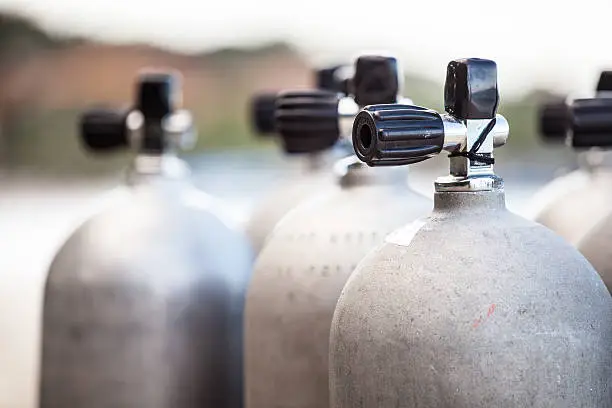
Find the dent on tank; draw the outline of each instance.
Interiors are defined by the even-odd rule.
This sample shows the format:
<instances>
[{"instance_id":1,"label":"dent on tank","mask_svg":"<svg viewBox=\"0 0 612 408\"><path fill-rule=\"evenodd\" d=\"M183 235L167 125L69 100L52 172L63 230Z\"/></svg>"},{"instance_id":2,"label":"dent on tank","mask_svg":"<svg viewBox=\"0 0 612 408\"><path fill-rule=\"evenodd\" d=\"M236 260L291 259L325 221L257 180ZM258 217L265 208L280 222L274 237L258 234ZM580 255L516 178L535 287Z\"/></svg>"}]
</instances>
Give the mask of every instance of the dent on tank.
<instances>
[{"instance_id":1,"label":"dent on tank","mask_svg":"<svg viewBox=\"0 0 612 408\"><path fill-rule=\"evenodd\" d=\"M235 407L242 407L242 320L244 296L252 261L250 247L240 233L231 229L219 210L216 200L191 186L188 181L188 167L174 154L178 149L193 144L194 132L190 112L180 109L180 76L175 72L146 70L137 77L135 104L127 110L92 109L83 114L80 126L83 142L91 152L101 154L132 146L137 151L128 173L124 196L80 226L58 252L49 270L44 296L40 393L40 407Z\"/></svg>"},{"instance_id":2,"label":"dent on tank","mask_svg":"<svg viewBox=\"0 0 612 408\"><path fill-rule=\"evenodd\" d=\"M390 104L368 107L358 114L352 132L358 158L373 166L418 163L444 151L449 152L450 174L435 181L434 209L430 216L396 230L359 264L344 288L335 309L330 336L330 384L332 408L361 406L453 408L460 407L612 407L612 298L597 273L579 252L546 228L507 211L503 182L494 172L494 148L505 144L510 126L504 117L495 113L499 102L495 62L470 58L449 62L445 87L445 115L422 107ZM373 135L365 143L359 135Z\"/></svg>"}]
</instances>

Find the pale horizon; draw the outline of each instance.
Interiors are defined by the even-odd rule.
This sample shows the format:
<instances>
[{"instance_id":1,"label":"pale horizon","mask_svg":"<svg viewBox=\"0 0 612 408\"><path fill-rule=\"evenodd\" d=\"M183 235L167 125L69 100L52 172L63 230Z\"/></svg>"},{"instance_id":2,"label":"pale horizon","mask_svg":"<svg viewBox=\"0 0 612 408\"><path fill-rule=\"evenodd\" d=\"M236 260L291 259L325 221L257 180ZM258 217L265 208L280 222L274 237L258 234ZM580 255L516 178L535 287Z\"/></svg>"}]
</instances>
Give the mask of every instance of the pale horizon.
<instances>
[{"instance_id":1,"label":"pale horizon","mask_svg":"<svg viewBox=\"0 0 612 408\"><path fill-rule=\"evenodd\" d=\"M82 36L114 43L146 43L183 52L198 52L233 46L253 46L276 41L286 42L294 46L314 64L347 60L362 51L381 50L390 52L400 58L405 71L443 83L446 64L451 59L473 56L494 59L498 64L500 89L503 94L517 96L536 88L543 88L562 93L592 91L601 69L612 68L612 52L607 52L607 16L612 14L612 2L605 0L584 0L577 4L552 6L541 2L524 0L508 1L502 3L482 0L465 0L459 3L448 0L433 2L403 2L377 3L313 0L300 3L271 0L214 2L210 4L193 0L174 0L170 2L152 2L148 0L133 0L125 2L54 0L52 8L47 0L0 0L0 9L29 17L52 32Z\"/></svg>"}]
</instances>

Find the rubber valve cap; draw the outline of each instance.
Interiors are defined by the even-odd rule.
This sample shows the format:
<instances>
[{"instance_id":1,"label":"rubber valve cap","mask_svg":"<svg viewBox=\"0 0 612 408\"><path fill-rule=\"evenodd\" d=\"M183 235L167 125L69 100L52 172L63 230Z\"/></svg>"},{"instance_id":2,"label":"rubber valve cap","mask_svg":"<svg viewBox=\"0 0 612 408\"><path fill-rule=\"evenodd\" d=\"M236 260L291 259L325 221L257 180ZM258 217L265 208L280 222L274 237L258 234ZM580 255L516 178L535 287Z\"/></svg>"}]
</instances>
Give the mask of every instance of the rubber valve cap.
<instances>
[{"instance_id":1,"label":"rubber valve cap","mask_svg":"<svg viewBox=\"0 0 612 408\"><path fill-rule=\"evenodd\" d=\"M444 125L441 116L435 111L425 108L416 106L395 104L387 105L372 105L367 107L358 114L354 121L352 135L353 144L357 157L362 161L371 166L402 165L420 162L438 154L442 149L444 141Z\"/></svg>"},{"instance_id":2,"label":"rubber valve cap","mask_svg":"<svg viewBox=\"0 0 612 408\"><path fill-rule=\"evenodd\" d=\"M355 101L359 106L364 106L376 104L388 104L395 103L400 90L400 82L397 59L392 57L368 55L356 58L354 75L352 81L352 90Z\"/></svg>"},{"instance_id":3,"label":"rubber valve cap","mask_svg":"<svg viewBox=\"0 0 612 408\"><path fill-rule=\"evenodd\" d=\"M499 96L497 82L497 67L494 61L476 58L452 60L448 65L444 96L445 104L445 110L450 114L460 119L491 119L495 118L499 102Z\"/></svg>"},{"instance_id":4,"label":"rubber valve cap","mask_svg":"<svg viewBox=\"0 0 612 408\"><path fill-rule=\"evenodd\" d=\"M603 147L612 147L612 99L606 98L595 98L593 99L583 99L575 100L571 108L572 146L578 148Z\"/></svg>"},{"instance_id":5,"label":"rubber valve cap","mask_svg":"<svg viewBox=\"0 0 612 408\"><path fill-rule=\"evenodd\" d=\"M602 71L600 75L596 89L597 92L608 92L612 91L612 71Z\"/></svg>"},{"instance_id":6,"label":"rubber valve cap","mask_svg":"<svg viewBox=\"0 0 612 408\"><path fill-rule=\"evenodd\" d=\"M281 137L285 151L290 154L312 153L322 151L332 147L340 137L338 106L339 102L338 93L322 90L307 90L305 91L291 91L280 93L277 98L275 119L278 133Z\"/></svg>"},{"instance_id":7,"label":"rubber valve cap","mask_svg":"<svg viewBox=\"0 0 612 408\"><path fill-rule=\"evenodd\" d=\"M544 104L540 109L539 114L539 132L544 140L562 142L565 140L569 124L569 110L565 101Z\"/></svg>"},{"instance_id":8,"label":"rubber valve cap","mask_svg":"<svg viewBox=\"0 0 612 408\"><path fill-rule=\"evenodd\" d=\"M259 93L252 97L250 111L251 109L251 121L255 132L260 135L265 136L274 134L275 130L275 110L277 93Z\"/></svg>"},{"instance_id":9,"label":"rubber valve cap","mask_svg":"<svg viewBox=\"0 0 612 408\"><path fill-rule=\"evenodd\" d=\"M316 86L318 89L338 92L339 93L346 93L346 81L338 77L338 71L343 68L343 65L336 65L330 67L318 69L315 73Z\"/></svg>"},{"instance_id":10,"label":"rubber valve cap","mask_svg":"<svg viewBox=\"0 0 612 408\"><path fill-rule=\"evenodd\" d=\"M126 123L128 112L125 110L96 108L87 111L81 115L80 122L80 132L81 138L85 147L94 152L101 152L110 151L127 146L128 142Z\"/></svg>"},{"instance_id":11,"label":"rubber valve cap","mask_svg":"<svg viewBox=\"0 0 612 408\"><path fill-rule=\"evenodd\" d=\"M161 73L145 73L140 75L137 85L137 101L136 105L137 109L141 111L145 119L160 120L176 109L176 99L180 91L178 78L175 74L159 72Z\"/></svg>"}]
</instances>

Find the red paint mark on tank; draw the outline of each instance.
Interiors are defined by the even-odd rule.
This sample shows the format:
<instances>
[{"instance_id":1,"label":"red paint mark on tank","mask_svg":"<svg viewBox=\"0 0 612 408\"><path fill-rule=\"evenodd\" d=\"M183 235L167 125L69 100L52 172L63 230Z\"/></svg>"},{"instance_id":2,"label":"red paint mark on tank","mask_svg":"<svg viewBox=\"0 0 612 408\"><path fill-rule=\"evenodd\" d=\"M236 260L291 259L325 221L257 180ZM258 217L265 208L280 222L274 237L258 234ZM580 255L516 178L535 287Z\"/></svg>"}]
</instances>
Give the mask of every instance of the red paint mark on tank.
<instances>
[{"instance_id":1,"label":"red paint mark on tank","mask_svg":"<svg viewBox=\"0 0 612 408\"><path fill-rule=\"evenodd\" d=\"M492 316L496 308L496 304L491 304L488 309L486 316L484 318L482 315L475 319L472 325L473 329L478 327L483 323L490 317Z\"/></svg>"},{"instance_id":2,"label":"red paint mark on tank","mask_svg":"<svg viewBox=\"0 0 612 408\"><path fill-rule=\"evenodd\" d=\"M488 310L487 317L489 317L494 313L496 306L495 304L492 304L489 308Z\"/></svg>"}]
</instances>

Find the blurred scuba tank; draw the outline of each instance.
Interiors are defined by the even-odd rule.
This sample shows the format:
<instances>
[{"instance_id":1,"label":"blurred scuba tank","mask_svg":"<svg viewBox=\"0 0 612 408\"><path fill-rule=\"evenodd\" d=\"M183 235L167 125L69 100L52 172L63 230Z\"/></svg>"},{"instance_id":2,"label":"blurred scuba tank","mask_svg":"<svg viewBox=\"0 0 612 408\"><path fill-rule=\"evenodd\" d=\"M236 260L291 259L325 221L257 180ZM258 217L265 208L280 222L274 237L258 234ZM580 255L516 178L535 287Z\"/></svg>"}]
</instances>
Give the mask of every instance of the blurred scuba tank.
<instances>
[{"instance_id":1,"label":"blurred scuba tank","mask_svg":"<svg viewBox=\"0 0 612 408\"><path fill-rule=\"evenodd\" d=\"M177 75L165 72L145 72L138 78L135 107L122 111L97 109L86 112L82 117L81 133L86 146L95 152L110 151L132 146L139 151L128 175L128 187L118 201L80 226L58 252L50 268L44 295L40 407L151 408L242 407L242 339L244 296L252 264L252 255L246 239L233 230L219 217L211 199L188 184L185 179L185 167L172 152L194 138L190 113L180 109L180 83Z\"/></svg>"},{"instance_id":2,"label":"blurred scuba tank","mask_svg":"<svg viewBox=\"0 0 612 408\"><path fill-rule=\"evenodd\" d=\"M545 227L512 214L505 207L503 181L493 173L493 147L504 145L510 130L507 121L496 113L499 100L495 62L481 59L462 59L449 62L445 87L445 114L418 106L376 105L367 107L357 115L353 128L353 142L358 157L370 165L413 164L446 151L450 152L450 175L435 182L434 211L428 216L391 233L379 247L363 259L344 287L334 314L330 339L330 394L332 408L376 407L478 408L501 407L610 408L612 404L612 299L596 272L575 249Z\"/></svg>"},{"instance_id":3,"label":"blurred scuba tank","mask_svg":"<svg viewBox=\"0 0 612 408\"><path fill-rule=\"evenodd\" d=\"M256 206L246 226L246 232L256 253L260 251L267 236L279 220L290 210L305 199L331 186L334 180L328 174L334 157L345 152L333 151L332 145L326 146L322 149L311 149L307 146L301 146L308 142L304 139L300 139L294 144L293 140L280 137L280 141L286 154L293 157L301 157L303 167L299 176L271 193L260 203ZM251 121L256 132L261 135L273 136L278 134L275 115L277 99L277 93L261 93L253 98L251 106ZM350 70L348 66L339 65L320 69L315 72L315 82L318 89L333 95L332 102L336 99L335 95L346 95L348 91L348 85ZM338 139L335 135L332 143Z\"/></svg>"},{"instance_id":4,"label":"blurred scuba tank","mask_svg":"<svg viewBox=\"0 0 612 408\"><path fill-rule=\"evenodd\" d=\"M431 209L431 201L408 188L406 173L393 168L373 169L360 162L354 155L339 160L334 167L335 188L303 203L286 215L272 231L257 259L247 297L245 316L245 394L247 408L282 407L305 408L321 408L329 405L328 372L329 332L333 311L342 287L360 259L384 238L387 233L404 223L414 220ZM362 56L356 60L354 79L352 83L354 99L346 98L339 101L337 95L323 91L299 91L279 94L277 105L277 121L281 137L292 143L308 146L313 149L325 147L351 128L352 121L359 109L356 103L395 102L399 91L399 72L395 58L376 56Z\"/></svg>"},{"instance_id":5,"label":"blurred scuba tank","mask_svg":"<svg viewBox=\"0 0 612 408\"><path fill-rule=\"evenodd\" d=\"M597 98L595 99L576 99L571 106L571 140L573 148L596 148L610 149L612 145L612 98ZM579 249L601 275L609 290L612 294L612 199L600 204L607 206L606 216L587 232L577 245ZM609 195L610 185L612 181L612 174L608 173L607 184L592 185L592 188L604 189ZM578 206L573 210L582 213L591 209L583 206ZM598 217L600 214L591 214L585 213L583 217Z\"/></svg>"},{"instance_id":6,"label":"blurred scuba tank","mask_svg":"<svg viewBox=\"0 0 612 408\"><path fill-rule=\"evenodd\" d=\"M612 159L610 155L594 149L590 149L577 154L578 169L555 179L542 188L534 197L531 218L551 229L575 246L585 235L589 231L603 219L612 205L612 190L606 187L612 183L612 168L609 163ZM544 105L540 111L540 134L547 143L566 143L571 119L569 104L571 101L563 100ZM608 99L612 97L612 71L602 71L597 85L595 98Z\"/></svg>"}]
</instances>

